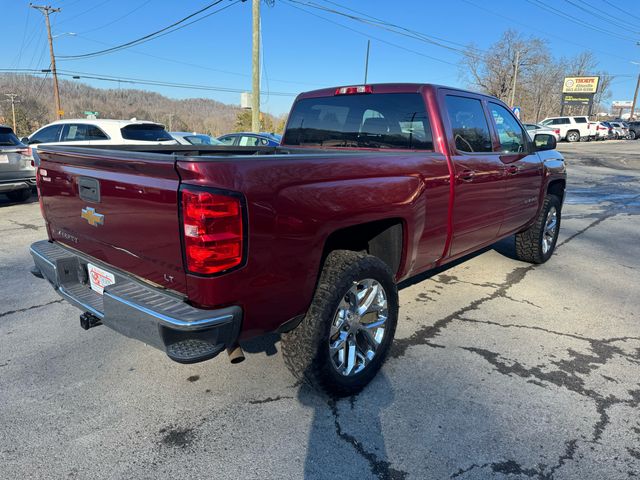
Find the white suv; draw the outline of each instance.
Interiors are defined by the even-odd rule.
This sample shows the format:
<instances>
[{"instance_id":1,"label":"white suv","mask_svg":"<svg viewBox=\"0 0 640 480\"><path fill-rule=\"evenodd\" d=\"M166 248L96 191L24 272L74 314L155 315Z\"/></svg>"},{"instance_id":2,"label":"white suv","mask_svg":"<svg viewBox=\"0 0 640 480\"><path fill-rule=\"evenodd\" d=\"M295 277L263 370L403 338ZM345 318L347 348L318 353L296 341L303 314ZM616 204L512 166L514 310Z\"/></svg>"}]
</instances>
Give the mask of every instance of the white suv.
<instances>
[{"instance_id":1,"label":"white suv","mask_svg":"<svg viewBox=\"0 0 640 480\"><path fill-rule=\"evenodd\" d=\"M595 131L590 124L587 116L565 116L563 117L550 117L545 119L540 123L545 126L560 130L560 138L568 141L569 142L576 142L582 139L589 139L590 136L595 135Z\"/></svg>"},{"instance_id":2,"label":"white suv","mask_svg":"<svg viewBox=\"0 0 640 480\"><path fill-rule=\"evenodd\" d=\"M177 144L176 140L166 131L164 125L146 121L139 121L135 119L127 120L93 119L70 119L56 121L41 128L22 141L32 147L51 144L62 145L75 145L79 146L86 145L132 144L173 145Z\"/></svg>"}]
</instances>

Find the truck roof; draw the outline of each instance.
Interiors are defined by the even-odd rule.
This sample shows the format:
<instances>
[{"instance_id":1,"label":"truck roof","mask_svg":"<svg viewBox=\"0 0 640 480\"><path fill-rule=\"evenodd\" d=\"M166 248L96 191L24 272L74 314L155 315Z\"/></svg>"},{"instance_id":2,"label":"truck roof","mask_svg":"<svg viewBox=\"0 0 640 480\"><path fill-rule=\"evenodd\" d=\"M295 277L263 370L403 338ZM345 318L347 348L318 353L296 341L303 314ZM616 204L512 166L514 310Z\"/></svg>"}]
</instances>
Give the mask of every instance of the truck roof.
<instances>
[{"instance_id":1,"label":"truck roof","mask_svg":"<svg viewBox=\"0 0 640 480\"><path fill-rule=\"evenodd\" d=\"M376 83L367 85L372 87L374 93L418 93L424 90L445 88L449 90L453 90L467 93L471 93L491 98L495 97L477 92L460 88L428 83ZM343 85L315 90L304 92L298 95L297 100L308 98L313 98L330 96L334 96L337 89L345 87L363 85L365 84L354 84L352 85Z\"/></svg>"}]
</instances>

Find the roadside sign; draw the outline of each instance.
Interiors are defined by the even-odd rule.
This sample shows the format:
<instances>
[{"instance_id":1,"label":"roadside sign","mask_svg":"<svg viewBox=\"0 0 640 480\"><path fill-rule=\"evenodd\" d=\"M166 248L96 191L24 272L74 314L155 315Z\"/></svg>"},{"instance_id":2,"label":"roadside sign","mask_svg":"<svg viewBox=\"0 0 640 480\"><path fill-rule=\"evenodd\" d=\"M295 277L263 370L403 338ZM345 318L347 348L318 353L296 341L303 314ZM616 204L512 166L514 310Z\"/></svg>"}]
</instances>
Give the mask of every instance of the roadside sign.
<instances>
[{"instance_id":1,"label":"roadside sign","mask_svg":"<svg viewBox=\"0 0 640 480\"><path fill-rule=\"evenodd\" d=\"M57 112L59 116L63 116L65 112L63 111L65 110L58 110Z\"/></svg>"},{"instance_id":2,"label":"roadside sign","mask_svg":"<svg viewBox=\"0 0 640 480\"><path fill-rule=\"evenodd\" d=\"M615 108L631 108L633 104L633 102L631 101L613 101L612 103L612 107Z\"/></svg>"},{"instance_id":3,"label":"roadside sign","mask_svg":"<svg viewBox=\"0 0 640 480\"><path fill-rule=\"evenodd\" d=\"M597 93L599 81L599 76L591 76L589 77L565 77L564 80L562 93L569 93L592 94Z\"/></svg>"},{"instance_id":4,"label":"roadside sign","mask_svg":"<svg viewBox=\"0 0 640 480\"><path fill-rule=\"evenodd\" d=\"M521 118L521 108L518 106L514 106L512 109L513 112L515 116L519 119Z\"/></svg>"},{"instance_id":5,"label":"roadside sign","mask_svg":"<svg viewBox=\"0 0 640 480\"><path fill-rule=\"evenodd\" d=\"M579 94L575 95L569 94L564 94L562 100L564 105L589 105L593 100L593 94Z\"/></svg>"}]
</instances>

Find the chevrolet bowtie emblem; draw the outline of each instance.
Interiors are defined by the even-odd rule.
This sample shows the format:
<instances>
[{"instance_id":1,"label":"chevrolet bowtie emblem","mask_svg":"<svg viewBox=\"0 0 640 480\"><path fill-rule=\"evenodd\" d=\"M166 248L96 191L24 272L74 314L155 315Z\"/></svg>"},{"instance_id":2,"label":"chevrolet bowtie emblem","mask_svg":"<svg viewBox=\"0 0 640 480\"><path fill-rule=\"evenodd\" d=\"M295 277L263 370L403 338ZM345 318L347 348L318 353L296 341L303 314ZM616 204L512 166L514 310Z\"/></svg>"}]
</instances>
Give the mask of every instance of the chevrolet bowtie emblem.
<instances>
[{"instance_id":1,"label":"chevrolet bowtie emblem","mask_svg":"<svg viewBox=\"0 0 640 480\"><path fill-rule=\"evenodd\" d=\"M81 218L85 219L90 225L95 226L102 225L104 222L104 215L97 213L93 207L87 207L82 209Z\"/></svg>"}]
</instances>

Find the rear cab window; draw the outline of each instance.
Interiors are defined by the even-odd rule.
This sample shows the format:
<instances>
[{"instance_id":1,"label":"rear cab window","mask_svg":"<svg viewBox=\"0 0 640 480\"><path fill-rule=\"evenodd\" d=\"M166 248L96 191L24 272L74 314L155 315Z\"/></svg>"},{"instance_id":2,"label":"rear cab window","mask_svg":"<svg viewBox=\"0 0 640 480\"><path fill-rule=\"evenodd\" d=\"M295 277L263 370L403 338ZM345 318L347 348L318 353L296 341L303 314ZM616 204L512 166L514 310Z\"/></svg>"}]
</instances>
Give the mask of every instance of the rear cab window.
<instances>
[{"instance_id":1,"label":"rear cab window","mask_svg":"<svg viewBox=\"0 0 640 480\"><path fill-rule=\"evenodd\" d=\"M129 140L146 141L174 141L173 137L166 131L162 125L148 123L150 124L132 124L121 128L121 132L123 139Z\"/></svg>"},{"instance_id":2,"label":"rear cab window","mask_svg":"<svg viewBox=\"0 0 640 480\"><path fill-rule=\"evenodd\" d=\"M418 93L366 93L359 94L300 99L293 107L282 144L287 145L322 147L340 147L425 150L433 150L433 142L431 129L423 97Z\"/></svg>"}]
</instances>

